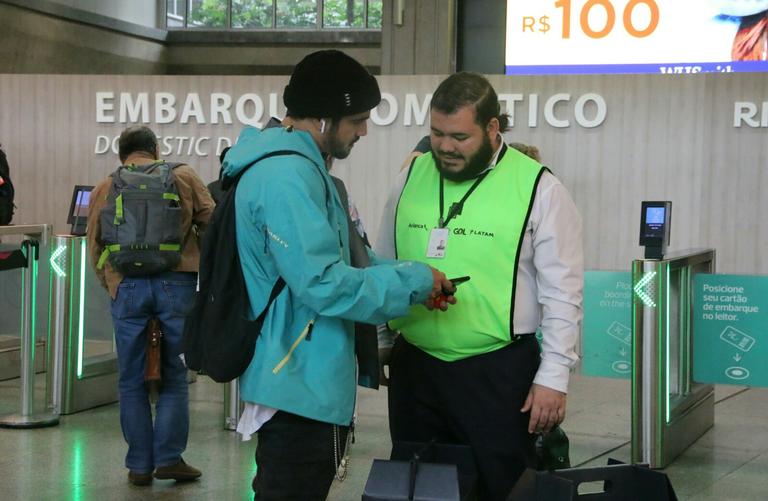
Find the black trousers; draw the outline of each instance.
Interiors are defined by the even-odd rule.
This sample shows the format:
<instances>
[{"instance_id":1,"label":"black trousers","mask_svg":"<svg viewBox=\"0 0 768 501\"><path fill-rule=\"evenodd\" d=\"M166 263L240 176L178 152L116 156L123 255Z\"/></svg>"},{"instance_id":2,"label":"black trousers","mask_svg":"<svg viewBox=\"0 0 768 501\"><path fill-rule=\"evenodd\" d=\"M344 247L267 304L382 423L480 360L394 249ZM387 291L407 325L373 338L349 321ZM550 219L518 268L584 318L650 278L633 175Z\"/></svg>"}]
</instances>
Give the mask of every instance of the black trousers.
<instances>
[{"instance_id":1,"label":"black trousers","mask_svg":"<svg viewBox=\"0 0 768 501\"><path fill-rule=\"evenodd\" d=\"M534 465L534 435L527 433L529 413L520 413L539 365L539 347L534 335L525 335L515 342L499 350L453 362L445 362L429 355L409 343L400 335L393 348L390 367L389 410L390 433L392 441L438 442L468 445L472 447L479 475L479 500L503 501L526 467Z\"/></svg>"},{"instance_id":2,"label":"black trousers","mask_svg":"<svg viewBox=\"0 0 768 501\"><path fill-rule=\"evenodd\" d=\"M340 461L343 457L348 428L344 426L336 427L338 431L334 437L334 425L309 419L282 411L278 412L258 430L258 443L256 451L257 472L252 484L255 501L322 501L326 499L337 468L336 457ZM338 453L334 454L334 439Z\"/></svg>"}]
</instances>

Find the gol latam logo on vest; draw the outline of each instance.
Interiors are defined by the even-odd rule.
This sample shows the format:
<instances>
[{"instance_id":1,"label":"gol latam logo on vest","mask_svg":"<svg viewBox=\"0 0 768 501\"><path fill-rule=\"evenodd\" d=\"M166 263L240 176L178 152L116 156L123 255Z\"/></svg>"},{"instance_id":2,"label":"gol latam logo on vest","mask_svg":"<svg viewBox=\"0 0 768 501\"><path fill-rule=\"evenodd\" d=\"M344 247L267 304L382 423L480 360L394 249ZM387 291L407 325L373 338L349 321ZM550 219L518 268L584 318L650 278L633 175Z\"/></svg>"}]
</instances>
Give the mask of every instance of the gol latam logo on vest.
<instances>
[{"instance_id":1,"label":"gol latam logo on vest","mask_svg":"<svg viewBox=\"0 0 768 501\"><path fill-rule=\"evenodd\" d=\"M451 229L452 234L462 236L477 236L494 238L495 236L493 232L486 231L478 229L458 227ZM424 230L428 232L432 229L428 225L421 223L409 223L408 226L409 229L415 229Z\"/></svg>"},{"instance_id":2,"label":"gol latam logo on vest","mask_svg":"<svg viewBox=\"0 0 768 501\"><path fill-rule=\"evenodd\" d=\"M487 237L494 238L494 233L478 229L468 228L470 229L456 227L452 231L453 235L470 236L474 236Z\"/></svg>"}]
</instances>

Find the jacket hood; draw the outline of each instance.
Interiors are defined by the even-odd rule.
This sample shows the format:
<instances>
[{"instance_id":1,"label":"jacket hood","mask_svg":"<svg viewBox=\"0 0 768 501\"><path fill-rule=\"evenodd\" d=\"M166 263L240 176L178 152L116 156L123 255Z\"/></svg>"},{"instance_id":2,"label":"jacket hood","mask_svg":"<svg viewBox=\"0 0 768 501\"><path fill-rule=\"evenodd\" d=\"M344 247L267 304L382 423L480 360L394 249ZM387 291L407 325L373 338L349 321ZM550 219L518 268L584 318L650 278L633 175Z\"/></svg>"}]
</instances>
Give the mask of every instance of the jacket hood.
<instances>
[{"instance_id":1,"label":"jacket hood","mask_svg":"<svg viewBox=\"0 0 768 501\"><path fill-rule=\"evenodd\" d=\"M294 151L307 157L324 168L324 163L320 151L311 135L307 132L291 128L277 127L270 127L262 131L253 127L246 127L240 134L235 145L227 152L223 166L224 175L228 177L234 177L251 164L273 153L280 151Z\"/></svg>"}]
</instances>

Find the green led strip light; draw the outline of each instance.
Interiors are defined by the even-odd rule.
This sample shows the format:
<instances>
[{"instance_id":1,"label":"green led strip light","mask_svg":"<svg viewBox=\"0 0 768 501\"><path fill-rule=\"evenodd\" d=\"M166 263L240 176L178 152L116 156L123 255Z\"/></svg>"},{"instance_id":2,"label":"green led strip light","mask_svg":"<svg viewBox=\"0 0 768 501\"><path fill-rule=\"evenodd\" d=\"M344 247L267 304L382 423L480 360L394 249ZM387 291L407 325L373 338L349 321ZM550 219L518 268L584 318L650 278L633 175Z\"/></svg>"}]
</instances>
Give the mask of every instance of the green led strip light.
<instances>
[{"instance_id":1,"label":"green led strip light","mask_svg":"<svg viewBox=\"0 0 768 501\"><path fill-rule=\"evenodd\" d=\"M669 295L671 278L670 280L670 268L668 265L666 271L665 294L666 300L665 325L665 329L663 333L666 341L666 348L665 352L666 364L666 422L669 423L671 419L671 407L670 384L671 361L670 360L670 304Z\"/></svg>"},{"instance_id":2,"label":"green led strip light","mask_svg":"<svg viewBox=\"0 0 768 501\"><path fill-rule=\"evenodd\" d=\"M85 284L86 260L86 240L82 238L80 251L81 256L80 271L79 294L78 336L77 378L81 379L83 374L84 342L84 332Z\"/></svg>"},{"instance_id":3,"label":"green led strip light","mask_svg":"<svg viewBox=\"0 0 768 501\"><path fill-rule=\"evenodd\" d=\"M642 278L638 281L634 288L634 291L641 300L645 306L653 308L657 306L653 299L645 288L651 282L658 272L652 271L644 274Z\"/></svg>"},{"instance_id":4,"label":"green led strip light","mask_svg":"<svg viewBox=\"0 0 768 501\"><path fill-rule=\"evenodd\" d=\"M84 499L83 492L85 485L83 475L84 466L83 461L83 441L80 432L76 432L72 446L71 478L70 487L68 498L74 501L80 501Z\"/></svg>"}]
</instances>

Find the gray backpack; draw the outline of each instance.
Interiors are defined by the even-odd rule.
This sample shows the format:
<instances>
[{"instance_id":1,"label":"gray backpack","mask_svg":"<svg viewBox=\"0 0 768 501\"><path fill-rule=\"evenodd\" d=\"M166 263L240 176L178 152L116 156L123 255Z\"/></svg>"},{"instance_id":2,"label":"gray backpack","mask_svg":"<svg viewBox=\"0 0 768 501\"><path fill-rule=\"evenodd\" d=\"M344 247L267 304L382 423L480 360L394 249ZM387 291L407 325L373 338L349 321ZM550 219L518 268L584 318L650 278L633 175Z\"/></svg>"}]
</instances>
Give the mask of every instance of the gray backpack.
<instances>
[{"instance_id":1,"label":"gray backpack","mask_svg":"<svg viewBox=\"0 0 768 501\"><path fill-rule=\"evenodd\" d=\"M146 276L173 269L180 262L182 240L180 199L172 170L182 164L160 162L139 166L121 166L111 174L112 184L107 199L107 206L100 212L101 234L104 250L96 266L101 269L108 258L113 268L126 276Z\"/></svg>"}]
</instances>

